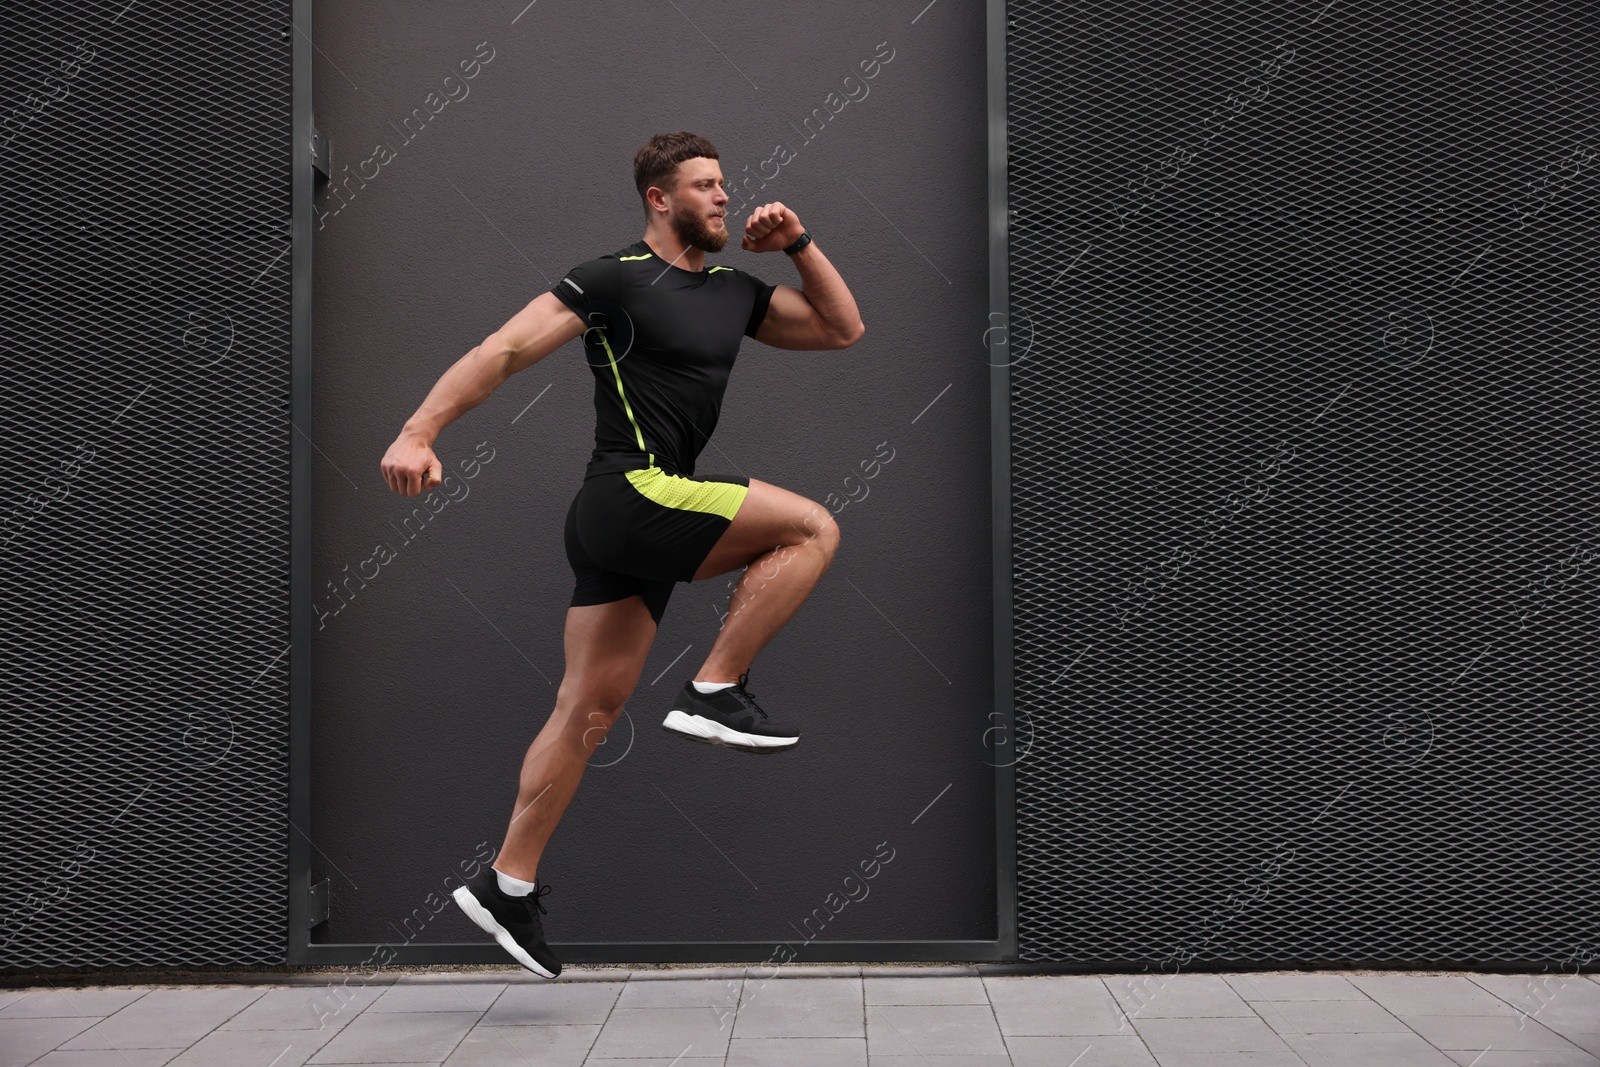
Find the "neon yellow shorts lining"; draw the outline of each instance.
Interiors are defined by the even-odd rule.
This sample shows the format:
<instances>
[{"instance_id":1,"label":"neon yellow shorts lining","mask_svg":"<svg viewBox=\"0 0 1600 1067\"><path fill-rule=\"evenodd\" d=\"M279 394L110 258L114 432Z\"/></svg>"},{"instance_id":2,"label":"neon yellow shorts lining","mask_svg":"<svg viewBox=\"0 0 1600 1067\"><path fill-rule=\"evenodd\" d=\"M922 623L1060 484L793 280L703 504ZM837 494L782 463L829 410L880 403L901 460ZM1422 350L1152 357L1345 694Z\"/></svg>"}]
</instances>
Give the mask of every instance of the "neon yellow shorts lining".
<instances>
[{"instance_id":1,"label":"neon yellow shorts lining","mask_svg":"<svg viewBox=\"0 0 1600 1067\"><path fill-rule=\"evenodd\" d=\"M748 486L732 483L699 481L678 475L669 474L659 467L625 471L629 481L642 495L656 503L670 508L714 514L733 520L748 491Z\"/></svg>"}]
</instances>

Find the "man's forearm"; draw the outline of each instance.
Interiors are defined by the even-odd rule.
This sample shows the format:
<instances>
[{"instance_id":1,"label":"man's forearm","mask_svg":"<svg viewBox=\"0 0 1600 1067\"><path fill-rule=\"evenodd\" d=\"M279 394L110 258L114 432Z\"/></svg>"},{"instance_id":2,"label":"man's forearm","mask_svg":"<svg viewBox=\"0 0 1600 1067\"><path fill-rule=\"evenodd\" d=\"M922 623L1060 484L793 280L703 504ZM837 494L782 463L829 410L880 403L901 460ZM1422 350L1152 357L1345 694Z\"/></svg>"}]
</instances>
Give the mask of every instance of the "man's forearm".
<instances>
[{"instance_id":1,"label":"man's forearm","mask_svg":"<svg viewBox=\"0 0 1600 1067\"><path fill-rule=\"evenodd\" d=\"M479 345L460 359L441 376L422 404L405 424L402 433L416 435L431 445L442 430L457 418L481 404L506 378L505 359Z\"/></svg>"},{"instance_id":2,"label":"man's forearm","mask_svg":"<svg viewBox=\"0 0 1600 1067\"><path fill-rule=\"evenodd\" d=\"M840 337L853 340L865 329L857 305L845 282L814 241L790 257L801 277L803 293L826 325Z\"/></svg>"}]
</instances>

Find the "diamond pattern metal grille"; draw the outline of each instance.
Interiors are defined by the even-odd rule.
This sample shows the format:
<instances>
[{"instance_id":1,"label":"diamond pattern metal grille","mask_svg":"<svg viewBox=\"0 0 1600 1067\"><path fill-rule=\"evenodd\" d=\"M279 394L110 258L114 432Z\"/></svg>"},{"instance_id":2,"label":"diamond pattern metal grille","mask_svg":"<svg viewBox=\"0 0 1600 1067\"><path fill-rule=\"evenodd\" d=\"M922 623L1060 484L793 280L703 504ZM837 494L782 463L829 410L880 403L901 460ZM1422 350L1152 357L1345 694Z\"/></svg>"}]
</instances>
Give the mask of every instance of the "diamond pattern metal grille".
<instances>
[{"instance_id":1,"label":"diamond pattern metal grille","mask_svg":"<svg viewBox=\"0 0 1600 1067\"><path fill-rule=\"evenodd\" d=\"M0 655L0 782L0 967L281 963L286 929L289 504L291 34L289 4L114 3L8 4L0 15L0 174L0 323L8 490L0 536L6 579Z\"/></svg>"},{"instance_id":2,"label":"diamond pattern metal grille","mask_svg":"<svg viewBox=\"0 0 1600 1067\"><path fill-rule=\"evenodd\" d=\"M1166 969L1271 965L1539 963L1567 958L1600 930L1596 721L1600 486L1596 357L1596 20L1586 3L1073 3L1011 3L1007 51L1020 956L1024 959Z\"/></svg>"}]
</instances>

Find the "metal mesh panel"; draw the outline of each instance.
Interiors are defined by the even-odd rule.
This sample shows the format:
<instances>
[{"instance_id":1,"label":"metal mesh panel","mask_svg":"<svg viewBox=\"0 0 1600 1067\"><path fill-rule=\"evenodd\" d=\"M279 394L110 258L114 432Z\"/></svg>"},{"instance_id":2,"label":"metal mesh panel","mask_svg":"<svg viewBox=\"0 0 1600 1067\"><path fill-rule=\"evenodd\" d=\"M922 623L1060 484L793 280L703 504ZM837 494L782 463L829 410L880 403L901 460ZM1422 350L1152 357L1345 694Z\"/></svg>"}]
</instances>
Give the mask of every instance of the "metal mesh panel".
<instances>
[{"instance_id":1,"label":"metal mesh panel","mask_svg":"<svg viewBox=\"0 0 1600 1067\"><path fill-rule=\"evenodd\" d=\"M1024 0L1008 9L1008 108L1020 952L1023 959L1162 967L1361 963L1487 964L1559 960L1593 941L1597 924L1596 792L1597 475L1595 18L1586 3L1072 4Z\"/></svg>"},{"instance_id":2,"label":"metal mesh panel","mask_svg":"<svg viewBox=\"0 0 1600 1067\"><path fill-rule=\"evenodd\" d=\"M283 960L285 937L289 500L291 35L288 4L116 3L8 5L0 16L0 166L6 186L0 230L0 342L9 482L1 540L7 586L0 651L0 710L6 730L0 765L0 966L268 963Z\"/></svg>"}]
</instances>

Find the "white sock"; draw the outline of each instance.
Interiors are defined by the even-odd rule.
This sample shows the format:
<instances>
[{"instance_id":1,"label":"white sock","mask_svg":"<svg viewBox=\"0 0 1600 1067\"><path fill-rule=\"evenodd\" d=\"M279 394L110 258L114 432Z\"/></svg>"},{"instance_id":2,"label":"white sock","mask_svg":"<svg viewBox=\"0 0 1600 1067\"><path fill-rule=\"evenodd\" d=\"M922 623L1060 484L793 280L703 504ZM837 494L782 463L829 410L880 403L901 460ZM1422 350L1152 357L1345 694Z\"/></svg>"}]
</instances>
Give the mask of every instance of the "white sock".
<instances>
[{"instance_id":1,"label":"white sock","mask_svg":"<svg viewBox=\"0 0 1600 1067\"><path fill-rule=\"evenodd\" d=\"M698 692L705 694L713 693L732 686L737 683L731 682L708 682L694 681L692 684Z\"/></svg>"},{"instance_id":2,"label":"white sock","mask_svg":"<svg viewBox=\"0 0 1600 1067\"><path fill-rule=\"evenodd\" d=\"M496 870L497 881L500 891L506 895L515 897L526 896L533 892L537 883L518 879Z\"/></svg>"}]
</instances>

